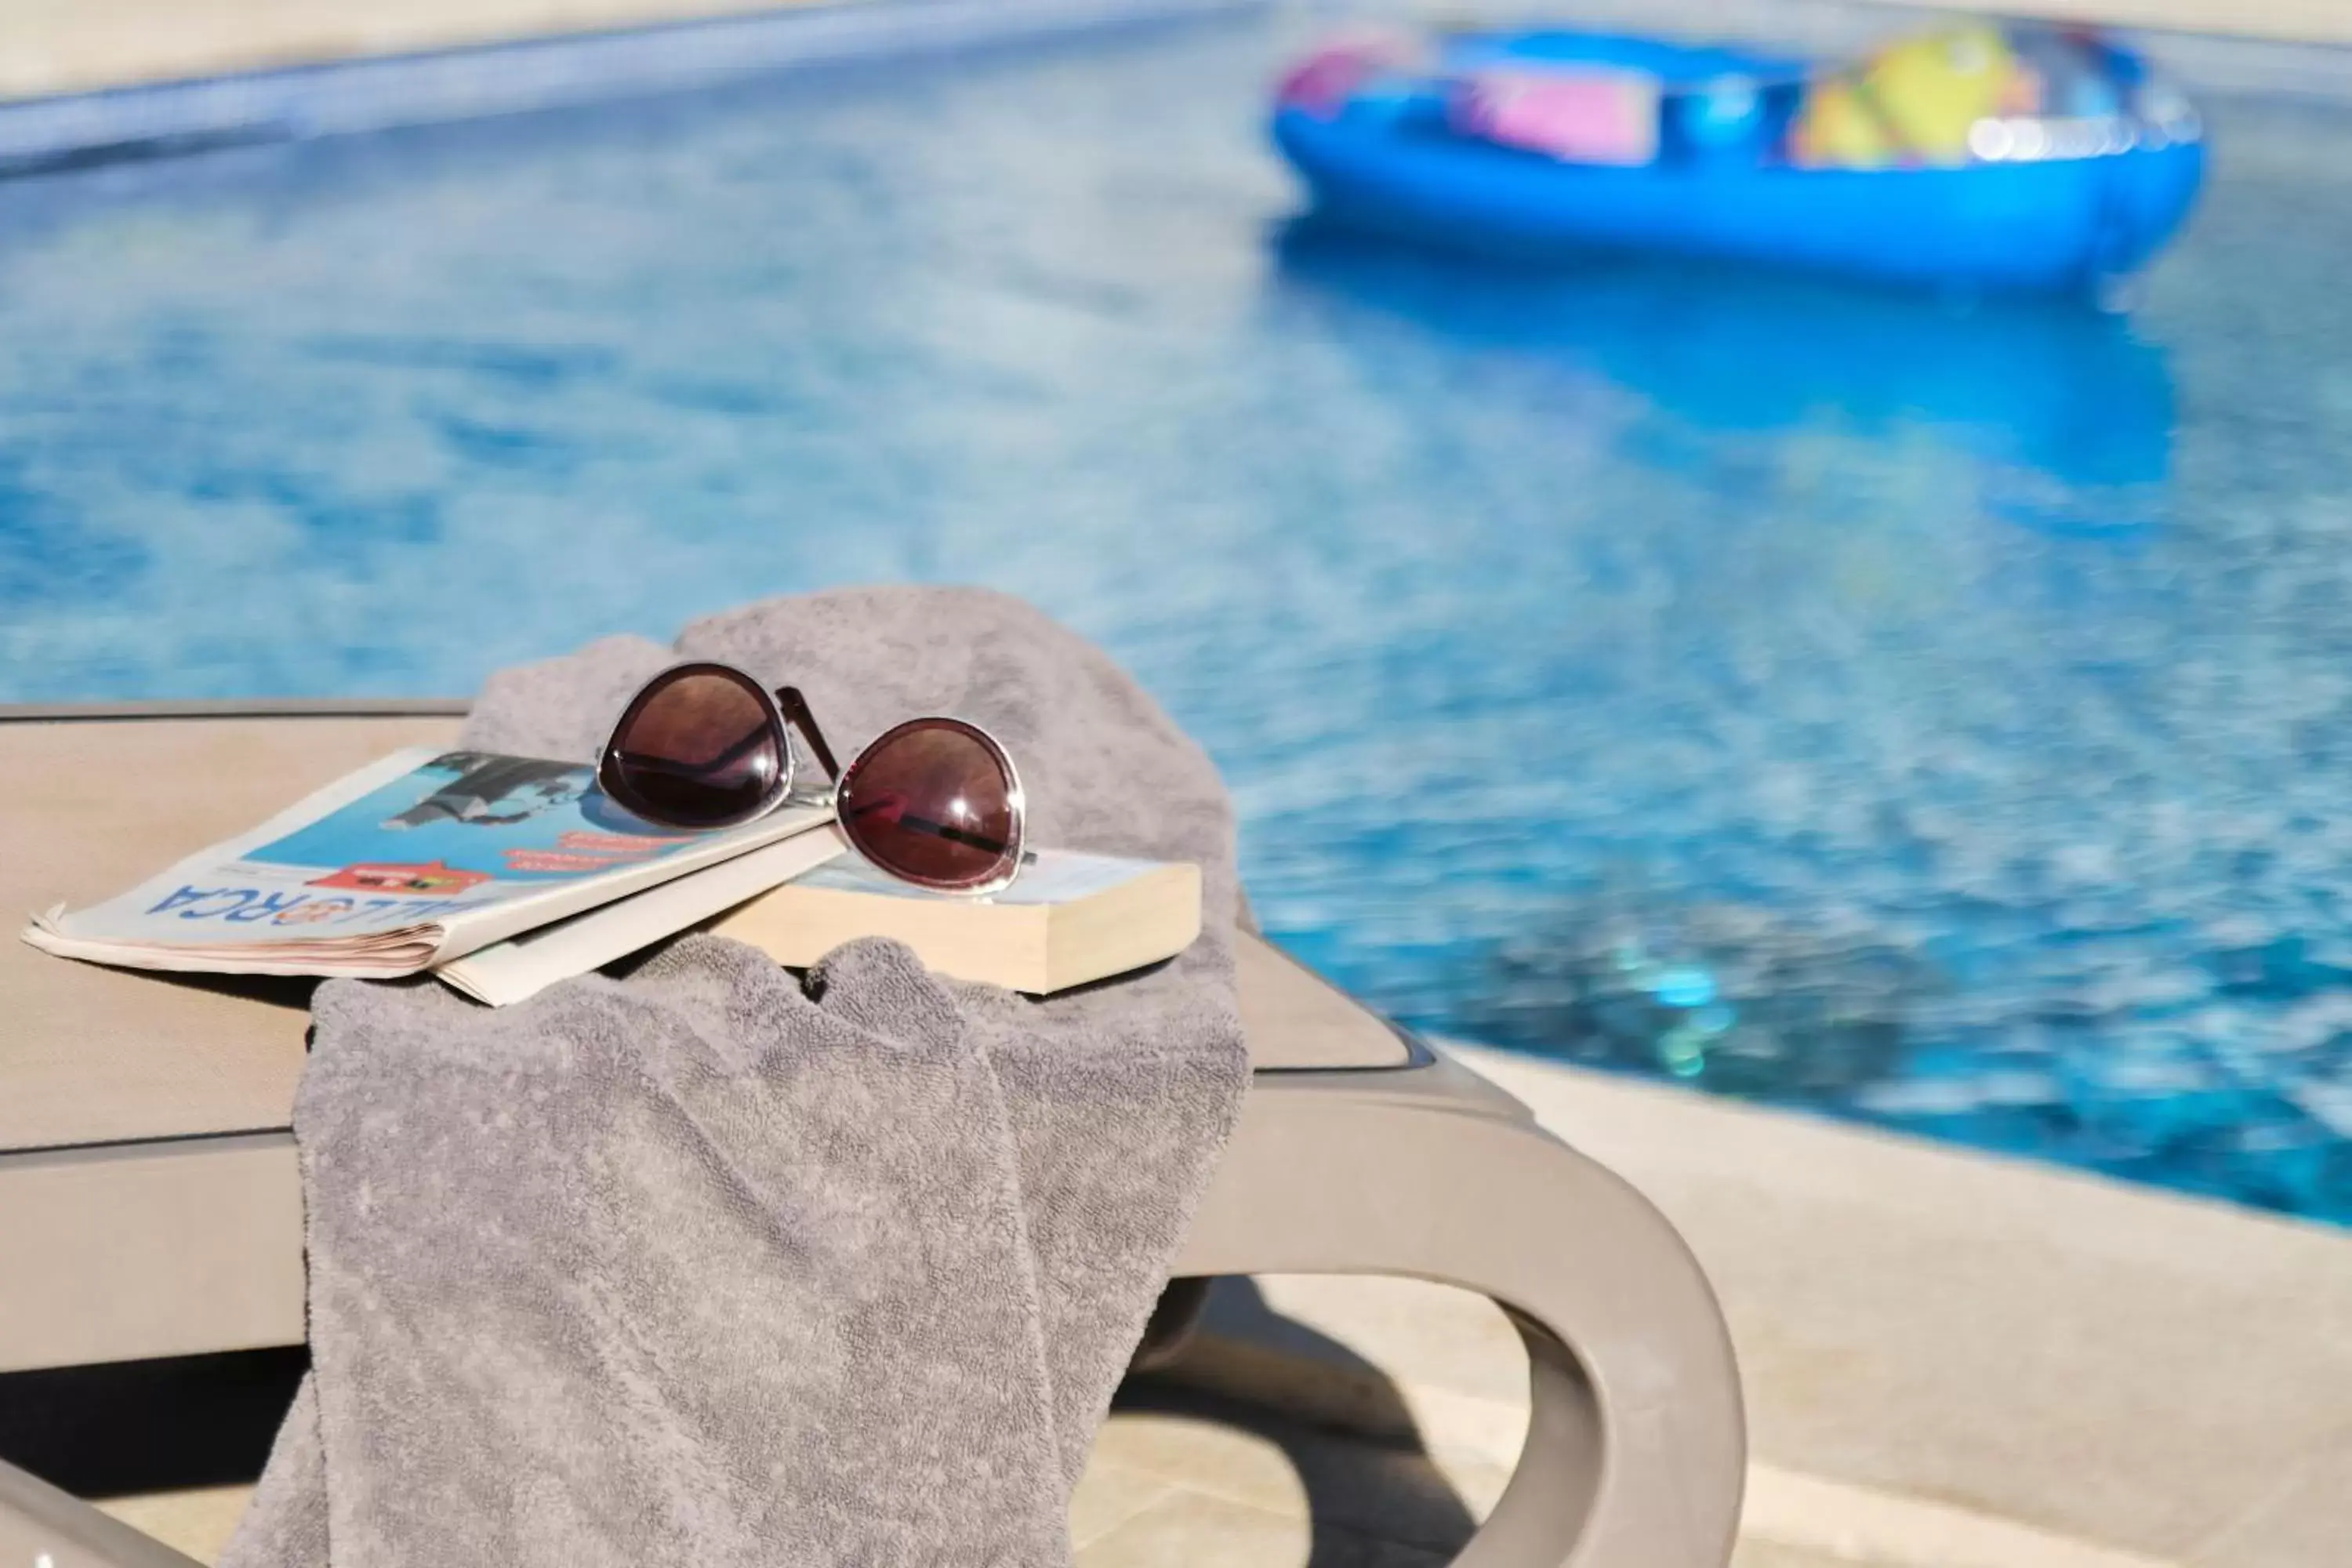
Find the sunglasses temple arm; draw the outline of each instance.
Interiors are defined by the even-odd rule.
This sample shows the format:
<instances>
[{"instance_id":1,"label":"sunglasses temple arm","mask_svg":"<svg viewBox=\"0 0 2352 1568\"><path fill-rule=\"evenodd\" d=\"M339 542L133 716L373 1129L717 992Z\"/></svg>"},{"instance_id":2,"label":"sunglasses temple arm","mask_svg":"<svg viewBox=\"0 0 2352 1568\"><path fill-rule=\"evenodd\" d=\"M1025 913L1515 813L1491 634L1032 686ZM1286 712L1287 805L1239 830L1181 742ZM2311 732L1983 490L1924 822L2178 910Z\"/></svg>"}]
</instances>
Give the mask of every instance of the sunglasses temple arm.
<instances>
[{"instance_id":1,"label":"sunglasses temple arm","mask_svg":"<svg viewBox=\"0 0 2352 1568\"><path fill-rule=\"evenodd\" d=\"M788 724L798 729L808 743L829 781L838 781L839 770L834 754L823 735L805 700L797 688L787 686L777 689L774 695L780 710Z\"/></svg>"}]
</instances>

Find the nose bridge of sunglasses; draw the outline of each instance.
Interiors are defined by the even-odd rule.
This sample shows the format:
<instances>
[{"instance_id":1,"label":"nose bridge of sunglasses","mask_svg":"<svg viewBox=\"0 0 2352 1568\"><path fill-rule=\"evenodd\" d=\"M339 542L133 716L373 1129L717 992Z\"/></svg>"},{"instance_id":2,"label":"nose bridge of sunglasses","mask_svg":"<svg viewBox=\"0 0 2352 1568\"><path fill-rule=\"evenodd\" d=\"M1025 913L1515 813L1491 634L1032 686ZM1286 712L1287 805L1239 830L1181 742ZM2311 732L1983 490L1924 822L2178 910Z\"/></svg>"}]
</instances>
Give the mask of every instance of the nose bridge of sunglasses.
<instances>
[{"instance_id":1,"label":"nose bridge of sunglasses","mask_svg":"<svg viewBox=\"0 0 2352 1568\"><path fill-rule=\"evenodd\" d=\"M797 729L806 742L828 780L839 780L840 770L832 749L824 735L806 700L796 687L783 686L775 690L774 699L788 729Z\"/></svg>"}]
</instances>

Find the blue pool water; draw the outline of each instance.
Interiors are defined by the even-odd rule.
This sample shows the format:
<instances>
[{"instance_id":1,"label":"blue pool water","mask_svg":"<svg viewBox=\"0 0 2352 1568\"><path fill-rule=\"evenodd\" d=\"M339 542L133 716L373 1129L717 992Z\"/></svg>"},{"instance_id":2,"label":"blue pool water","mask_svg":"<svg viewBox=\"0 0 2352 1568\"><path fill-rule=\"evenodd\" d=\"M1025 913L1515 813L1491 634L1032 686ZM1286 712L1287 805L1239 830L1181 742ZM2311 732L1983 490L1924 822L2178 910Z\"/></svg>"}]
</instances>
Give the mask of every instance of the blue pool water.
<instances>
[{"instance_id":1,"label":"blue pool water","mask_svg":"<svg viewBox=\"0 0 2352 1568\"><path fill-rule=\"evenodd\" d=\"M1345 984L1419 1025L2336 1220L2352 1220L2352 109L2221 100L2209 204L2129 322L2067 309L1887 297L1790 279L1620 261L1538 277L1380 249L1291 224L1293 190L1259 140L1263 86L1297 34L1248 22L1029 53L780 80L714 97L89 171L0 186L0 699L466 692L491 668L778 592L868 579L980 580L1026 594L1115 649L1223 762L1244 815L1245 872L1266 925Z\"/></svg>"}]
</instances>

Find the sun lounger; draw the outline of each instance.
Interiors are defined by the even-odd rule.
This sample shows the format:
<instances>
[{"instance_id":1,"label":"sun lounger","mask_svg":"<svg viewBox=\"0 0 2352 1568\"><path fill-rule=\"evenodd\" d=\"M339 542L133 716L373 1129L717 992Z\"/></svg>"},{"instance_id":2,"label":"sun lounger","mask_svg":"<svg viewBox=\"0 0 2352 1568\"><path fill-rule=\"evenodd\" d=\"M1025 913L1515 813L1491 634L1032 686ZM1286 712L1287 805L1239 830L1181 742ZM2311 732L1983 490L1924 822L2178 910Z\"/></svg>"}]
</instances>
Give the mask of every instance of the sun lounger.
<instances>
[{"instance_id":1,"label":"sun lounger","mask_svg":"<svg viewBox=\"0 0 2352 1568\"><path fill-rule=\"evenodd\" d=\"M1732 1353L1708 1284L1671 1226L1625 1184L1541 1131L1517 1103L1251 937L1241 943L1243 1011L1256 1078L1242 1121L1177 1265L1178 1274L1339 1273L1407 1275L1475 1289L1509 1310L1529 1353L1533 1418L1515 1479L1458 1563L1497 1568L1722 1568L1731 1551L1744 1469L1744 1428ZM10 942L0 945L0 1371L298 1343L304 1333L300 1198L288 1117L304 1049L303 988L288 983L161 979L66 963ZM0 908L109 895L388 749L454 737L457 704L277 704L0 710ZM0 1465L0 1563L51 1568L156 1568L186 1561L43 1484Z\"/></svg>"}]
</instances>

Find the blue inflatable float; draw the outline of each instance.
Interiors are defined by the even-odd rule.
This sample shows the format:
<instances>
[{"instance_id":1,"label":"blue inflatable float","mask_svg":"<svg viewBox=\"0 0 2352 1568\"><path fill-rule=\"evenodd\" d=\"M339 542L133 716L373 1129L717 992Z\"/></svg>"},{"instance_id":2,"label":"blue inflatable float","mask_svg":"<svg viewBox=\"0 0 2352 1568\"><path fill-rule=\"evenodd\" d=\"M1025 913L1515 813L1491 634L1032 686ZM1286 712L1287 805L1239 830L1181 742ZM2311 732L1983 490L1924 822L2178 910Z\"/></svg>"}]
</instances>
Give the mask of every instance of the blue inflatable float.
<instances>
[{"instance_id":1,"label":"blue inflatable float","mask_svg":"<svg viewBox=\"0 0 2352 1568\"><path fill-rule=\"evenodd\" d=\"M1979 25L1906 41L1842 66L1638 38L1549 31L1459 36L1423 47L1384 43L1331 47L1307 59L1283 81L1273 133L1328 218L1396 236L1540 261L1598 248L1645 248L1824 269L1898 283L1989 290L2090 290L2128 277L2159 250L2186 217L2202 177L2205 146L2196 112L2129 51L2087 33Z\"/></svg>"}]
</instances>

